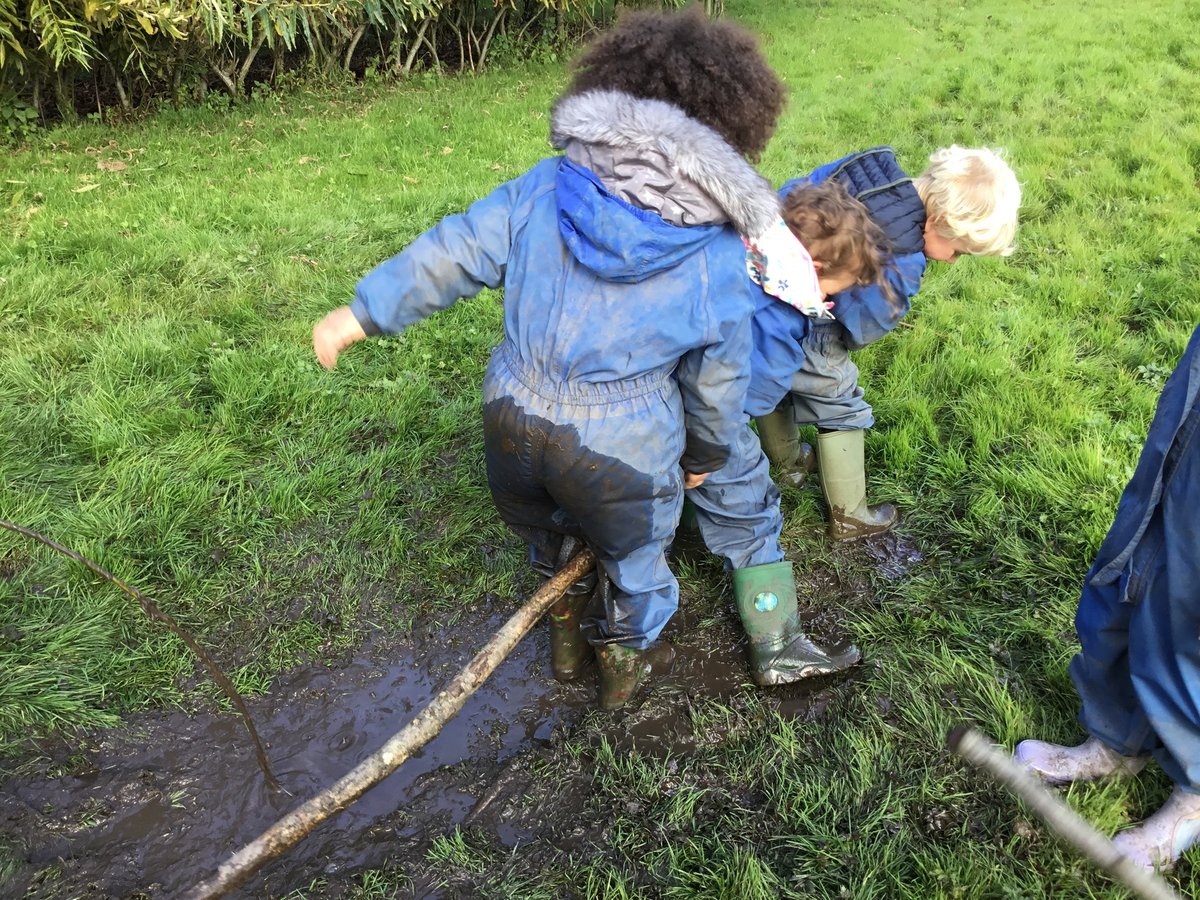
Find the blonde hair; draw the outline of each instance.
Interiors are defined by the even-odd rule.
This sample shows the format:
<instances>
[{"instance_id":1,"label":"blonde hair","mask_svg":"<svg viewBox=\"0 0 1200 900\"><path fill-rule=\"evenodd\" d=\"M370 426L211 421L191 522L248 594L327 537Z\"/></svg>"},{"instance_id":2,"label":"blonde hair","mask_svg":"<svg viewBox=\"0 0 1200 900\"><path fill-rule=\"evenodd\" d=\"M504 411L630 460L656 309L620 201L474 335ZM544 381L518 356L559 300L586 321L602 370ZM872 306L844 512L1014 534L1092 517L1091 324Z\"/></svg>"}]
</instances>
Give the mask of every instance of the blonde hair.
<instances>
[{"instance_id":1,"label":"blonde hair","mask_svg":"<svg viewBox=\"0 0 1200 900\"><path fill-rule=\"evenodd\" d=\"M932 225L941 236L960 245L963 251L976 255L1005 256L1012 254L1022 190L1015 174L998 152L984 148L965 148L953 145L936 151L929 157L929 166L914 182Z\"/></svg>"}]
</instances>

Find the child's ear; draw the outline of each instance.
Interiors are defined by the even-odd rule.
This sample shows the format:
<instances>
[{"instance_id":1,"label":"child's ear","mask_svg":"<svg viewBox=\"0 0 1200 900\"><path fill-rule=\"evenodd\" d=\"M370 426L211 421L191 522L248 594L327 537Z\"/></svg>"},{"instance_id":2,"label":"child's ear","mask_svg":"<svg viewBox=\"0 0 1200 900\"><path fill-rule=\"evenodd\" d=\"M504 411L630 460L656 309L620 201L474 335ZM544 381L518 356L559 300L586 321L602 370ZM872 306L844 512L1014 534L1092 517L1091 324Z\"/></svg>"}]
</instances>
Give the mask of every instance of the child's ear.
<instances>
[{"instance_id":1,"label":"child's ear","mask_svg":"<svg viewBox=\"0 0 1200 900\"><path fill-rule=\"evenodd\" d=\"M823 264L819 261L814 260L812 264L814 270L819 276L823 270Z\"/></svg>"}]
</instances>

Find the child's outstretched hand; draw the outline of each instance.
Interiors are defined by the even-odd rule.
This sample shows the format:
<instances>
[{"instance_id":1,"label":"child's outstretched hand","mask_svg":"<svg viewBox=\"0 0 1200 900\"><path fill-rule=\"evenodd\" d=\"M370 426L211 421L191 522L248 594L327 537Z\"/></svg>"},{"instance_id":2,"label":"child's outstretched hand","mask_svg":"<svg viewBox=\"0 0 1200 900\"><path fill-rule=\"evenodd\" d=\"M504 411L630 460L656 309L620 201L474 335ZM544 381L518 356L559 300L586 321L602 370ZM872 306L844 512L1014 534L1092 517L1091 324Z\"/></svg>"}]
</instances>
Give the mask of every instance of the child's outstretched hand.
<instances>
[{"instance_id":1,"label":"child's outstretched hand","mask_svg":"<svg viewBox=\"0 0 1200 900\"><path fill-rule=\"evenodd\" d=\"M699 474L684 472L684 485L685 489L693 489L701 486L711 473L699 473Z\"/></svg>"},{"instance_id":2,"label":"child's outstretched hand","mask_svg":"<svg viewBox=\"0 0 1200 900\"><path fill-rule=\"evenodd\" d=\"M354 343L365 338L365 333L349 306L344 306L329 312L313 329L313 347L320 364L327 369L333 369L340 352Z\"/></svg>"}]
</instances>

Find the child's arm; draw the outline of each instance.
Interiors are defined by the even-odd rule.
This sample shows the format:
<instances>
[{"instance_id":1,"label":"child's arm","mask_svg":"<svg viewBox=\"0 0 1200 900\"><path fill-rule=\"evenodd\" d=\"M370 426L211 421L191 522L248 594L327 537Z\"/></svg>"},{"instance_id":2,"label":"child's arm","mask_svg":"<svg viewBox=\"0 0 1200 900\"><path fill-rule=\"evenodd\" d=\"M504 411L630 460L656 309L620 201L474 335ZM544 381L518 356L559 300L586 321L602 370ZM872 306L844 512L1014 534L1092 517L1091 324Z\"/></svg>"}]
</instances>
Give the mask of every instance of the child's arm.
<instances>
[{"instance_id":1,"label":"child's arm","mask_svg":"<svg viewBox=\"0 0 1200 900\"><path fill-rule=\"evenodd\" d=\"M918 292L926 264L924 253L917 252L896 258L886 267L884 276L895 298L890 300L879 285L857 287L832 295L829 299L834 302L833 315L845 330L847 346L851 349L859 349L891 332L911 307L911 298Z\"/></svg>"},{"instance_id":2,"label":"child's arm","mask_svg":"<svg viewBox=\"0 0 1200 900\"><path fill-rule=\"evenodd\" d=\"M352 304L328 314L314 329L314 348L323 366L332 368L339 352L364 337L381 333L394 334L465 297L473 296L485 287L497 287L502 283L510 250L512 218L534 198L522 186L531 173L503 185L462 213L448 217L413 241L405 250L377 266L359 281ZM544 189L552 191L552 181Z\"/></svg>"},{"instance_id":3,"label":"child's arm","mask_svg":"<svg viewBox=\"0 0 1200 900\"><path fill-rule=\"evenodd\" d=\"M752 347L750 321L748 315L722 321L714 341L706 346L692 350L683 357L676 371L676 377L682 393L687 446L681 461L687 488L699 486L704 476L723 467L731 454L738 430L744 418L743 407L749 380L749 360Z\"/></svg>"}]
</instances>

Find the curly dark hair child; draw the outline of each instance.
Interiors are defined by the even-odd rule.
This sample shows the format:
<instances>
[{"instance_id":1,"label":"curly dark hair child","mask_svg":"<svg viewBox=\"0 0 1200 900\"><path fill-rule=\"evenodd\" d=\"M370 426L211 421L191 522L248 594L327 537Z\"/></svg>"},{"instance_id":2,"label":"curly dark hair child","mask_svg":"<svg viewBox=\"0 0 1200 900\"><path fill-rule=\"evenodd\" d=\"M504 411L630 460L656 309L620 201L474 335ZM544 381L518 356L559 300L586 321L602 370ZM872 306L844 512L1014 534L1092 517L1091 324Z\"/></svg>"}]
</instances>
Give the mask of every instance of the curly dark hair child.
<instances>
[{"instance_id":1,"label":"curly dark hair child","mask_svg":"<svg viewBox=\"0 0 1200 900\"><path fill-rule=\"evenodd\" d=\"M888 255L886 234L871 218L865 206L851 196L840 182L832 179L818 184L801 184L788 193L783 202L782 217L787 226L808 251L823 277L852 276L858 285L879 284L887 288L882 276Z\"/></svg>"},{"instance_id":2,"label":"curly dark hair child","mask_svg":"<svg viewBox=\"0 0 1200 900\"><path fill-rule=\"evenodd\" d=\"M785 103L786 90L765 59L753 34L730 22L709 20L701 7L694 6L679 13L631 12L623 13L614 29L594 40L573 63L574 75L562 98L594 90L619 91L638 98L665 101L682 109L688 116L709 126L747 158L755 161L767 145Z\"/></svg>"}]
</instances>

